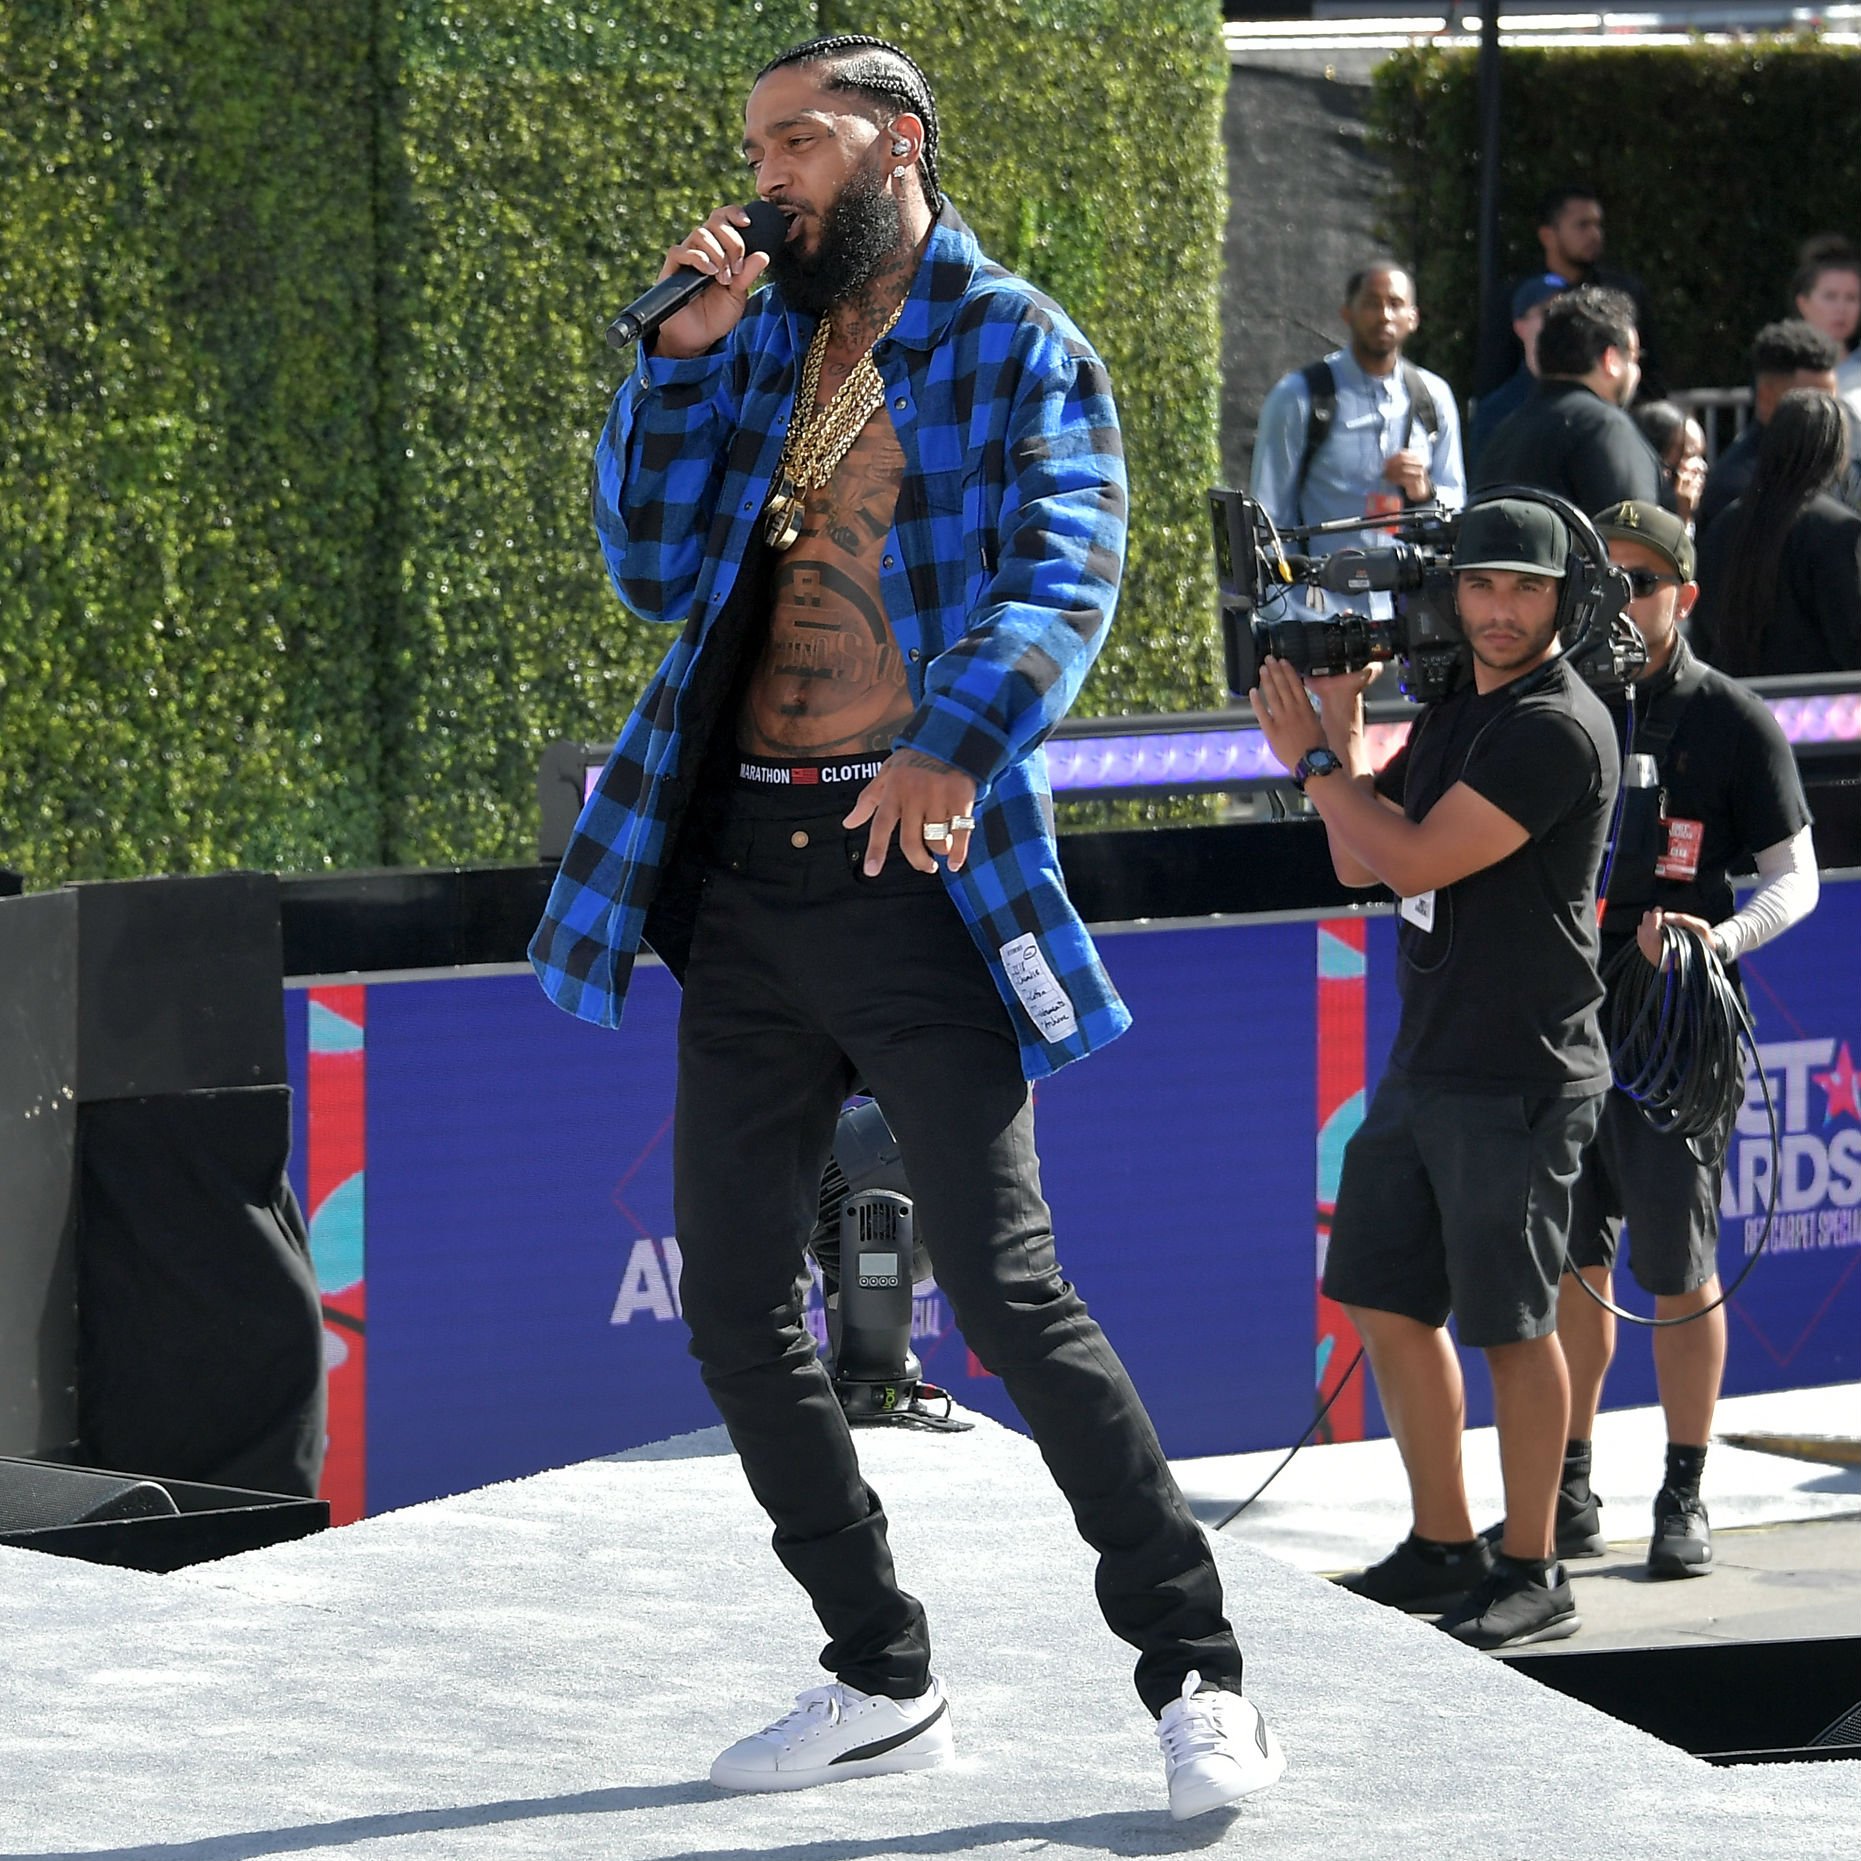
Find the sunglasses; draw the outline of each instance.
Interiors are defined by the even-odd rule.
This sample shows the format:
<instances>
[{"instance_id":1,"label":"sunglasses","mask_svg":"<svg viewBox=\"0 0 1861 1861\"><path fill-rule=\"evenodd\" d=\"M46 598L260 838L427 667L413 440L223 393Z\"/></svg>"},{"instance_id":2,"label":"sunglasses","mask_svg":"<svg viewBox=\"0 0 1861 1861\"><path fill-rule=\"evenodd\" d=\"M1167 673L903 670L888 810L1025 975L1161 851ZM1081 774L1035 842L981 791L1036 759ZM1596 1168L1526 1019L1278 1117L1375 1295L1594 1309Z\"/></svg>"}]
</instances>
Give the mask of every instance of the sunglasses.
<instances>
[{"instance_id":1,"label":"sunglasses","mask_svg":"<svg viewBox=\"0 0 1861 1861\"><path fill-rule=\"evenodd\" d=\"M1680 576L1635 569L1623 571L1635 599L1645 598L1663 586L1683 586Z\"/></svg>"}]
</instances>

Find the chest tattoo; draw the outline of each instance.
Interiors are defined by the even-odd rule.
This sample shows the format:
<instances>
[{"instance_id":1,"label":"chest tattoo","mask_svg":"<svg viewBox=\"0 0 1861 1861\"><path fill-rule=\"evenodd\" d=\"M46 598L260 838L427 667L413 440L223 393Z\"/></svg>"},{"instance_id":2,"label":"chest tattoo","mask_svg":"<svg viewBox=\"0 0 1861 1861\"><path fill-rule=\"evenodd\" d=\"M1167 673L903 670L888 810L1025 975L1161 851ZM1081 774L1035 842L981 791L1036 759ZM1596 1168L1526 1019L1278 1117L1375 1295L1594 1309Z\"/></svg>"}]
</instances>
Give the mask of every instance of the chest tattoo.
<instances>
[{"instance_id":1,"label":"chest tattoo","mask_svg":"<svg viewBox=\"0 0 1861 1861\"><path fill-rule=\"evenodd\" d=\"M802 758L888 749L912 708L901 655L883 604L880 585L883 546L891 527L906 461L884 409L872 416L828 483L809 493L801 537L781 558L775 575L768 634L751 679L738 725L738 746L754 755Z\"/></svg>"}]
</instances>

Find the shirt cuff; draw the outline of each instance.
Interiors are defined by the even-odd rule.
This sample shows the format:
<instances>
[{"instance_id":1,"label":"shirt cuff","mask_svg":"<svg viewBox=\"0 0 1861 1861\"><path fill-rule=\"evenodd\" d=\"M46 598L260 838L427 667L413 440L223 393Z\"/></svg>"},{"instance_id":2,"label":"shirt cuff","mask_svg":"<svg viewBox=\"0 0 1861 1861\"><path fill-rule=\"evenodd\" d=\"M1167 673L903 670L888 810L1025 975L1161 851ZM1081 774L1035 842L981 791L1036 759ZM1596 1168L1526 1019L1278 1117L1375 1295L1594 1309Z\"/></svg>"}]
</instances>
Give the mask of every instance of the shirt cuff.
<instances>
[{"instance_id":1,"label":"shirt cuff","mask_svg":"<svg viewBox=\"0 0 1861 1861\"><path fill-rule=\"evenodd\" d=\"M668 386L701 383L715 370L724 358L725 346L722 342L694 357L684 358L661 357L649 353L645 341L637 345L637 358L633 379L643 393Z\"/></svg>"}]
</instances>

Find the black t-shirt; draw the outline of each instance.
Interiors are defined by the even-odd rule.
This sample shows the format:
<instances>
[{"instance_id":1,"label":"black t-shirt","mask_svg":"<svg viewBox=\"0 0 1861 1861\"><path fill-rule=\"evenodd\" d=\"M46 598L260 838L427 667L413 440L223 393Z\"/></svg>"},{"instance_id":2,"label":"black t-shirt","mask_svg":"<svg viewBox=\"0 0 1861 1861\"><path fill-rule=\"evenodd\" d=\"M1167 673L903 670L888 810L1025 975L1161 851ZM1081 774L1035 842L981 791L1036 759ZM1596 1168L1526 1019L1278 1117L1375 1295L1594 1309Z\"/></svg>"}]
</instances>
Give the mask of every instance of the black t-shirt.
<instances>
[{"instance_id":1,"label":"black t-shirt","mask_svg":"<svg viewBox=\"0 0 1861 1861\"><path fill-rule=\"evenodd\" d=\"M1756 853L1794 838L1812 820L1798 771L1783 731L1766 705L1745 687L1710 666L1697 665L1698 685L1689 692L1674 689L1688 657L1683 643L1667 668L1636 686L1637 731L1630 753L1652 748L1657 764L1661 827L1636 855L1625 832L1609 887L1610 904L1604 920L1605 960L1633 936L1644 910L1651 906L1692 915L1714 924L1731 915L1736 902L1730 874L1750 872ZM1608 706L1621 742L1627 706L1619 695ZM1625 869L1621 861L1639 857L1639 870ZM1649 869L1649 854L1660 864Z\"/></svg>"},{"instance_id":2,"label":"black t-shirt","mask_svg":"<svg viewBox=\"0 0 1861 1861\"><path fill-rule=\"evenodd\" d=\"M1398 930L1398 967L1403 1009L1389 1064L1410 1077L1455 1090L1574 1096L1603 1091L1611 1078L1596 1011L1604 993L1598 976L1595 888L1620 766L1607 709L1566 663L1558 661L1483 696L1471 684L1422 712L1405 747L1378 776L1379 790L1401 801L1407 818L1420 821L1447 791L1462 781L1527 830L1531 838L1508 857L1433 894L1431 912L1406 900Z\"/></svg>"},{"instance_id":3,"label":"black t-shirt","mask_svg":"<svg viewBox=\"0 0 1861 1861\"><path fill-rule=\"evenodd\" d=\"M1578 381L1555 378L1540 381L1519 408L1500 423L1484 446L1472 482L1480 493L1510 482L1537 487L1560 495L1591 516L1630 498L1671 506L1673 494L1664 477L1659 458L1630 417Z\"/></svg>"}]
</instances>

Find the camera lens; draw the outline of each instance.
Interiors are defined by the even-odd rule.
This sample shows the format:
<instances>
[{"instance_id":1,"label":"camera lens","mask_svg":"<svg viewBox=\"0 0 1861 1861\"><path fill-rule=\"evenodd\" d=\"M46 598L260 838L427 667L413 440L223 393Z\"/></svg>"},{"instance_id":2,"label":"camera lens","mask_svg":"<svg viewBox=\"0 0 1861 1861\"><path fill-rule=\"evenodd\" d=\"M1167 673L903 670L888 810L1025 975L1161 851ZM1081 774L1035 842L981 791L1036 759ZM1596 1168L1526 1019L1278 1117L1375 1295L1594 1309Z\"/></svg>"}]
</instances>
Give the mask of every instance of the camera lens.
<instances>
[{"instance_id":1,"label":"camera lens","mask_svg":"<svg viewBox=\"0 0 1861 1861\"><path fill-rule=\"evenodd\" d=\"M1276 655L1304 676L1326 676L1358 670L1372 662L1392 658L1397 650L1394 621L1349 614L1337 616L1277 619L1260 623L1262 652Z\"/></svg>"}]
</instances>

